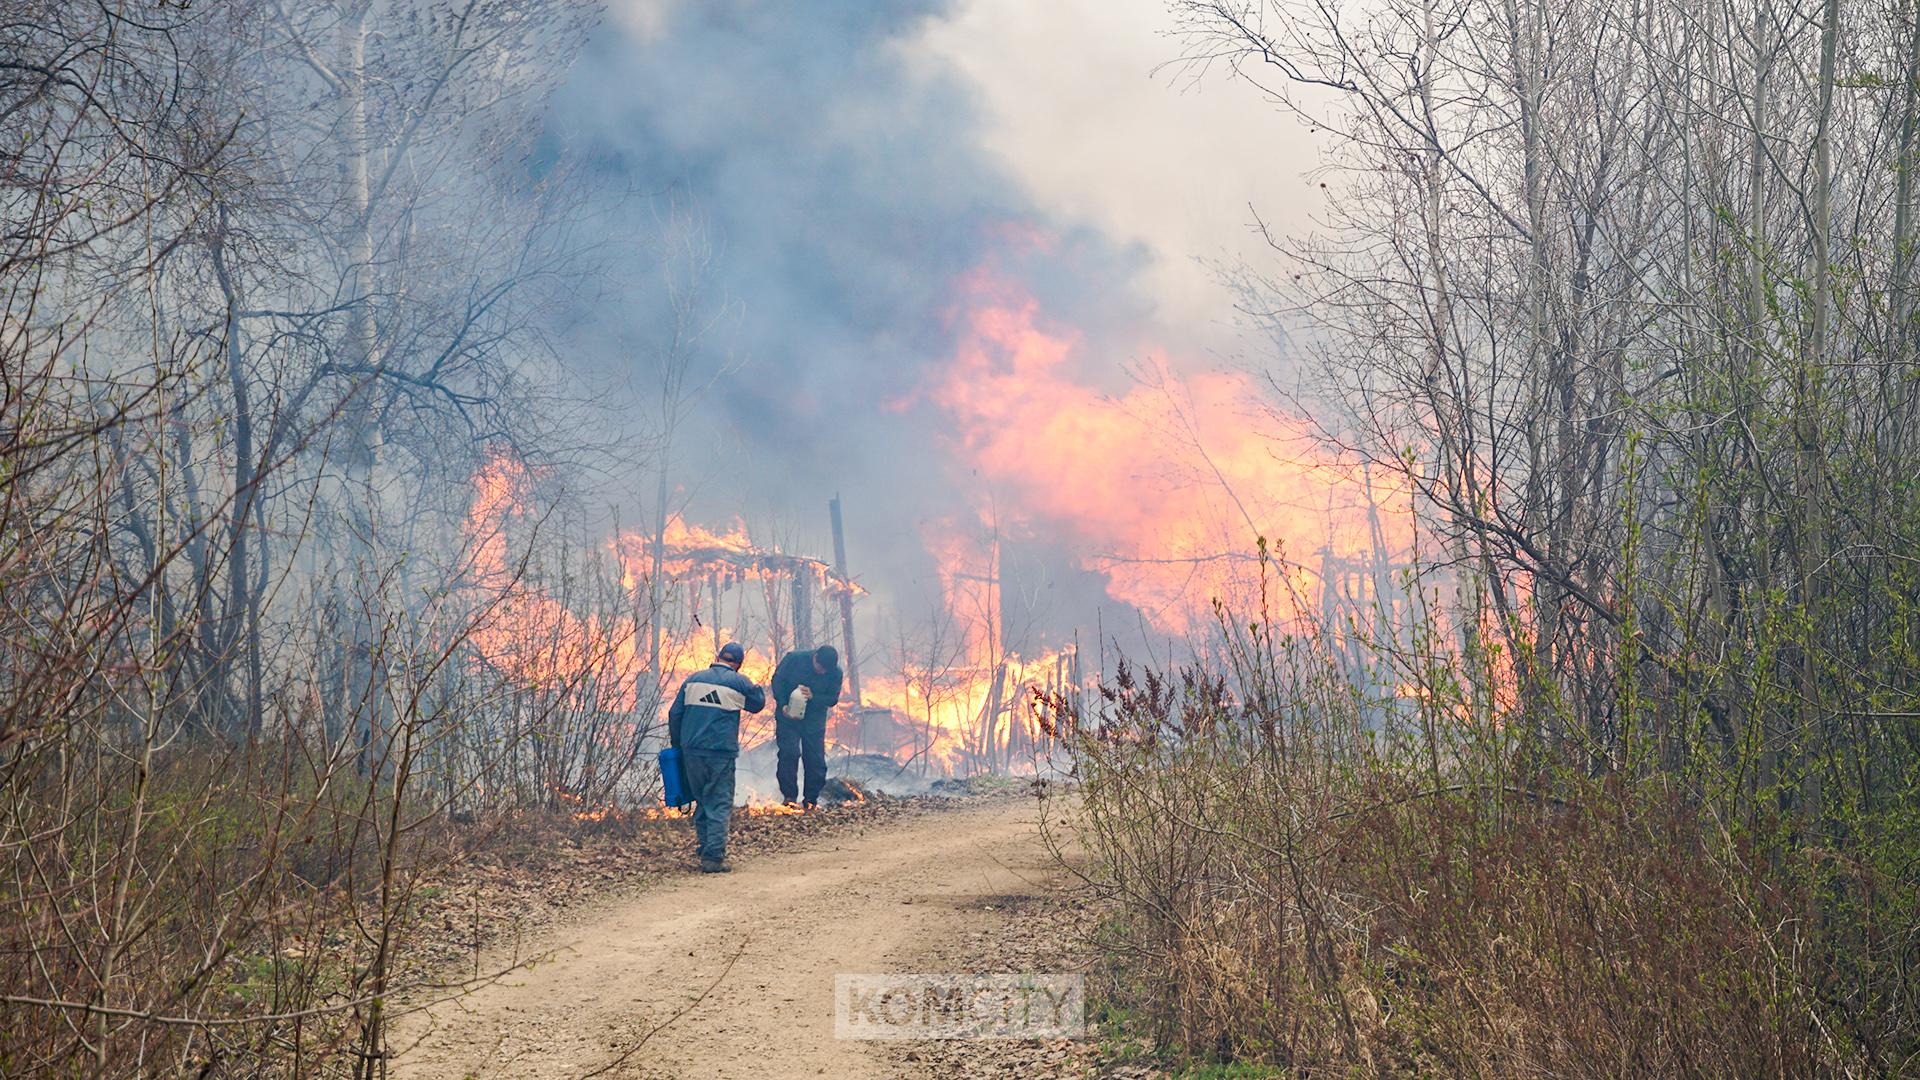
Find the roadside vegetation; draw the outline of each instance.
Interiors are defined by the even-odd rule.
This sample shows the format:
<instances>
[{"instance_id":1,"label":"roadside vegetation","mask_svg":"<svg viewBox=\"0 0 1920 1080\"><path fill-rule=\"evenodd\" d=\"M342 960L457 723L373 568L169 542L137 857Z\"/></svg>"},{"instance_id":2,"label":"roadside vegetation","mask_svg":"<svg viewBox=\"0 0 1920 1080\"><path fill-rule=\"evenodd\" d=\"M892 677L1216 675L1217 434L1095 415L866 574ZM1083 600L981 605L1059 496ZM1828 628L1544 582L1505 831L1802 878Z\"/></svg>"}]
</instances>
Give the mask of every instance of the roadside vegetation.
<instances>
[{"instance_id":1,"label":"roadside vegetation","mask_svg":"<svg viewBox=\"0 0 1920 1080\"><path fill-rule=\"evenodd\" d=\"M1047 709L1070 736L1094 881L1118 904L1105 981L1111 1004L1180 1062L1270 1064L1294 1072L1507 1075L1904 1075L1920 1066L1920 561L1920 389L1914 271L1920 41L1909 10L1857 3L1387 3L1357 7L1176 3L1197 74L1253 78L1331 143L1324 228L1242 275L1248 312L1272 325L1322 432L1419 520L1414 551L1385 550L1337 603L1296 603L1294 552L1273 552L1274 611L1225 611L1192 667L1111 674L1097 707Z\"/></svg>"},{"instance_id":2,"label":"roadside vegetation","mask_svg":"<svg viewBox=\"0 0 1920 1080\"><path fill-rule=\"evenodd\" d=\"M1278 1066L1290 1072L1511 1075L1839 1075L1903 1071L1917 1043L1909 973L1915 928L1911 833L1881 832L1874 843L1816 847L1790 812L1700 790L1685 777L1555 763L1513 725L1467 722L1457 710L1368 712L1340 677L1315 664L1312 642L1291 641L1232 656L1224 673L1121 671L1072 742L1078 784L1069 818L1089 857L1089 878L1113 915L1097 945L1096 985L1116 1025L1188 1068ZM1892 831L1905 810L1876 824Z\"/></svg>"},{"instance_id":3,"label":"roadside vegetation","mask_svg":"<svg viewBox=\"0 0 1920 1080\"><path fill-rule=\"evenodd\" d=\"M467 520L469 479L501 441L539 458L574 407L557 391L541 326L593 260L563 222L579 191L562 159L523 169L542 98L578 43L588 11L525 0L455 5L6 3L0 9L0 565L0 1075L80 1077L380 1075L395 995L433 992L405 973L423 883L442 855L525 814L558 818L629 783L640 732L600 706L617 669L609 657L573 656L564 676L532 687L489 664L485 642L535 585L591 614L606 597L587 594L546 490L521 518L479 531Z\"/></svg>"}]
</instances>

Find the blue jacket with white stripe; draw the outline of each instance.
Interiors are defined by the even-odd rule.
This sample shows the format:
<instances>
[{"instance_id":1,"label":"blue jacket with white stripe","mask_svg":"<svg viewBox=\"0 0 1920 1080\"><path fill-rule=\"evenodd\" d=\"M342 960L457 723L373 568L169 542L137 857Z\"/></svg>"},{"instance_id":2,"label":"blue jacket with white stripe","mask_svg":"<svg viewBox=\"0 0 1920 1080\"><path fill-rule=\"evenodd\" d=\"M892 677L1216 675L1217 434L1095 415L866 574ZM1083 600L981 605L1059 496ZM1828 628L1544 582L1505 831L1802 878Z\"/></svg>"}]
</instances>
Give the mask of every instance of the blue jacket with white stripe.
<instances>
[{"instance_id":1,"label":"blue jacket with white stripe","mask_svg":"<svg viewBox=\"0 0 1920 1080\"><path fill-rule=\"evenodd\" d=\"M688 677L674 697L668 715L670 745L685 751L739 753L739 727L741 711L755 715L765 707L766 691L751 680L725 664L716 662L706 670Z\"/></svg>"}]
</instances>

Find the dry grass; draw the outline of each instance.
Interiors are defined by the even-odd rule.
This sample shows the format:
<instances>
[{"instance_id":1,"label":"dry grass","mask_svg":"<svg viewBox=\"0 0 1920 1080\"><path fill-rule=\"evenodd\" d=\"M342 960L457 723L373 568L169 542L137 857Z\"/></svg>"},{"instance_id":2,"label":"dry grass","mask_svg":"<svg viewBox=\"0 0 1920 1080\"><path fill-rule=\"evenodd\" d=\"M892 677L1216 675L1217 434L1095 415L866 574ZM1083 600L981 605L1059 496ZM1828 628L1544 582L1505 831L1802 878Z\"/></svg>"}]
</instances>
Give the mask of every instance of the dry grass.
<instances>
[{"instance_id":1,"label":"dry grass","mask_svg":"<svg viewBox=\"0 0 1920 1080\"><path fill-rule=\"evenodd\" d=\"M1898 1070L1891 1043L1874 1048L1841 1033L1837 1008L1815 989L1832 983L1834 958L1808 926L1816 906L1796 875L1748 856L1691 803L1651 780L1556 778L1553 787L1473 782L1457 755L1439 780L1394 757L1361 727L1304 723L1338 704L1293 697L1284 707L1226 706L1220 683L1195 674L1171 681L1127 674L1106 694L1106 715L1072 740L1080 780L1076 822L1102 888L1122 913L1107 931L1103 980L1108 1006L1178 1063L1262 1063L1303 1075L1644 1076L1815 1076Z\"/></svg>"}]
</instances>

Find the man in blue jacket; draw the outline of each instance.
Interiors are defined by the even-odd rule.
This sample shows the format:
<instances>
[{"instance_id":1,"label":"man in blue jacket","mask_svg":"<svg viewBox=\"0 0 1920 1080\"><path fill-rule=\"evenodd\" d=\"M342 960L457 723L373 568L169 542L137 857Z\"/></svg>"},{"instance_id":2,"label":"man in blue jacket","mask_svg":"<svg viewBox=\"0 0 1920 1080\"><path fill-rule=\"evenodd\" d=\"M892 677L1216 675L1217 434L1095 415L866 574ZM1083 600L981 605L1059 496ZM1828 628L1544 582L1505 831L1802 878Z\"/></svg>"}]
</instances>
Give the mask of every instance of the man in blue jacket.
<instances>
[{"instance_id":1,"label":"man in blue jacket","mask_svg":"<svg viewBox=\"0 0 1920 1080\"><path fill-rule=\"evenodd\" d=\"M735 641L722 646L710 668L688 677L674 697L668 713L669 744L680 750L687 790L696 805L693 818L703 873L727 872L732 869L726 858L727 830L733 803L741 713L758 714L766 703L766 692L739 671L745 656L744 647Z\"/></svg>"},{"instance_id":2,"label":"man in blue jacket","mask_svg":"<svg viewBox=\"0 0 1920 1080\"><path fill-rule=\"evenodd\" d=\"M769 686L776 711L775 731L778 751L776 777L784 799L790 806L799 794L804 794L803 809L814 810L826 776L824 741L828 712L839 702L843 677L835 647L830 645L788 653L778 664ZM796 762L804 763L804 790L796 791Z\"/></svg>"}]
</instances>

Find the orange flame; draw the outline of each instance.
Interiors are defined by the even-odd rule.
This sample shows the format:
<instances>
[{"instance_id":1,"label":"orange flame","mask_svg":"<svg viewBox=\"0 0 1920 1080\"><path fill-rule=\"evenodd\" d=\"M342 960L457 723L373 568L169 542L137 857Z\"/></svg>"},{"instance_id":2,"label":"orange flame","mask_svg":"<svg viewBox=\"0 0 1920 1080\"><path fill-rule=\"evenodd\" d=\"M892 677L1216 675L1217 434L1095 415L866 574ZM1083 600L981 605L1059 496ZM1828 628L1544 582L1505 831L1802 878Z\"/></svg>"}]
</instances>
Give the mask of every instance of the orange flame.
<instances>
[{"instance_id":1,"label":"orange flame","mask_svg":"<svg viewBox=\"0 0 1920 1080\"><path fill-rule=\"evenodd\" d=\"M623 810L610 806L571 813L572 820L587 823L599 823L624 820L669 820L690 819L692 815L675 807L645 807L633 810ZM802 816L805 812L800 806L766 802L754 802L734 807L734 814L750 817ZM865 796L845 801L842 805L859 805L866 801Z\"/></svg>"},{"instance_id":2,"label":"orange flame","mask_svg":"<svg viewBox=\"0 0 1920 1080\"><path fill-rule=\"evenodd\" d=\"M1205 628L1215 599L1249 615L1274 576L1294 603L1270 614L1282 619L1312 608L1342 565L1384 566L1410 550L1414 533L1407 495L1381 486L1319 446L1311 424L1267 409L1254 378L1234 372L1188 372L1164 351L1146 348L1136 384L1106 393L1085 372L1096 370L1085 335L1046 316L1034 296L986 265L962 277L949 319L959 334L954 354L920 391L944 415L959 465L986 481L987 492L972 509L928 527L922 540L937 565L952 636L938 656L898 657L891 670L865 671L863 713L842 709L831 729L848 748L876 749L952 774L1012 764L1016 748L1043 749L1029 706L1033 690L1080 691L1097 673L1082 673L1071 648L1011 647L1001 626L999 545L980 536L1028 533L1067 545L1082 567L1102 575L1112 598L1135 606L1162 633L1180 635ZM502 527L526 509L532 476L504 454L477 473L469 528L477 543L477 577L505 592L482 644L488 663L535 686L593 684L607 707L632 707L648 617L642 597L663 600L683 617L661 621L663 688L708 662L713 644L753 625L748 676L765 681L780 637L778 586L800 574L831 595L864 592L820 560L756 543L742 520L712 527L670 517L658 549L651 534L624 531L607 542L638 613L630 626L577 615L552 597L512 582ZM765 717L742 733L752 742L772 732ZM1279 557L1265 566L1256 555L1258 537ZM741 595L765 591L753 615Z\"/></svg>"},{"instance_id":3,"label":"orange flame","mask_svg":"<svg viewBox=\"0 0 1920 1080\"><path fill-rule=\"evenodd\" d=\"M473 546L472 574L476 588L490 601L471 637L484 662L529 687L568 693L603 711L627 711L633 707L639 665L631 628L618 627L596 615L583 617L524 580L509 554L507 526L530 511L534 474L509 453L495 451L473 479L474 492L465 527Z\"/></svg>"},{"instance_id":4,"label":"orange flame","mask_svg":"<svg viewBox=\"0 0 1920 1080\"><path fill-rule=\"evenodd\" d=\"M843 579L821 559L790 554L754 543L744 523L736 517L723 533L688 521L679 513L669 516L661 533L660 573L669 579L714 578L730 586L748 580L767 581L804 571L822 584L830 598L844 592L858 597L867 591L855 582ZM623 582L627 588L636 588L653 574L653 538L647 534L629 531L616 535L608 544L623 566Z\"/></svg>"},{"instance_id":5,"label":"orange flame","mask_svg":"<svg viewBox=\"0 0 1920 1080\"><path fill-rule=\"evenodd\" d=\"M952 421L962 463L992 484L996 513L1039 525L1080 549L1082 566L1105 576L1110 596L1138 607L1162 631L1181 634L1203 625L1213 599L1245 606L1257 592L1259 569L1252 550L1261 536L1281 555L1284 580L1305 600L1316 591L1315 554L1357 556L1406 550L1413 534L1405 499L1370 490L1356 469L1319 450L1310 424L1263 408L1260 388L1246 375L1226 371L1180 375L1166 353L1148 349L1141 382L1116 397L1075 376L1086 349L1082 333L1047 320L1033 296L985 266L960 279L961 302L950 316L961 335L952 363L928 386L927 394Z\"/></svg>"}]
</instances>

